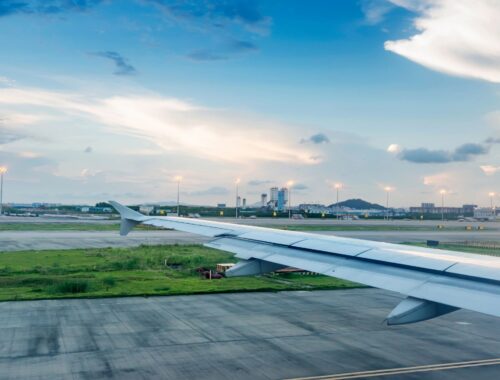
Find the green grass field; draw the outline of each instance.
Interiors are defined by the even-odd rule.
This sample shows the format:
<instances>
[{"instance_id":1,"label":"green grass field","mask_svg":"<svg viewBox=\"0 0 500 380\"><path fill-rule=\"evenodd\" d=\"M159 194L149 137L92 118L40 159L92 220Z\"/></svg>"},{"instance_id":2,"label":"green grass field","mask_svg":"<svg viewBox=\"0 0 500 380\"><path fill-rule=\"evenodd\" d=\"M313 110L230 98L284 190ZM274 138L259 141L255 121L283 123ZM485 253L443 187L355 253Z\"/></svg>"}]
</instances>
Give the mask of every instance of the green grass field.
<instances>
[{"instance_id":1,"label":"green grass field","mask_svg":"<svg viewBox=\"0 0 500 380\"><path fill-rule=\"evenodd\" d=\"M447 250L454 251L469 253L485 255L492 256L500 256L500 248L494 248L478 247L466 245L449 243L449 244L444 243L440 243L437 249ZM427 247L425 243L405 243L405 244L423 247Z\"/></svg>"},{"instance_id":2,"label":"green grass field","mask_svg":"<svg viewBox=\"0 0 500 380\"><path fill-rule=\"evenodd\" d=\"M448 227L444 229L438 229L438 224L435 226L415 226L381 225L350 225L312 224L285 224L281 225L261 225L264 227L295 231L307 231L311 232L318 231L463 231L466 227ZM0 223L0 232L5 231L119 231L119 222L113 223L90 223L68 222L25 222L21 223L17 222ZM146 230L154 230L158 228L150 226L138 225L135 229Z\"/></svg>"},{"instance_id":3,"label":"green grass field","mask_svg":"<svg viewBox=\"0 0 500 380\"><path fill-rule=\"evenodd\" d=\"M301 225L299 224L293 224L291 225L286 225L262 226L265 227L295 231L307 231L311 232L318 231L426 231L445 230L443 229L438 229L436 224L436 227L428 226L420 226L376 225L339 225L323 224L325 225L317 224L312 225L306 224ZM458 229L457 227L450 227L445 229L448 231ZM460 230L464 230L464 228L460 228Z\"/></svg>"},{"instance_id":4,"label":"green grass field","mask_svg":"<svg viewBox=\"0 0 500 380\"><path fill-rule=\"evenodd\" d=\"M216 280L201 279L195 269L201 266L214 269L217 263L226 262L235 262L233 255L204 247L199 245L144 246L133 248L117 248L31 251L8 253L0 253L0 301L11 300L24 300L58 298L165 295L255 291L305 290L352 288L360 285L324 276L306 276L294 274L231 278Z\"/></svg>"},{"instance_id":5,"label":"green grass field","mask_svg":"<svg viewBox=\"0 0 500 380\"><path fill-rule=\"evenodd\" d=\"M15 222L6 222L4 223L0 223L0 232L5 231L118 231L120 226L119 222L113 223L99 223L57 222L25 222L21 223ZM158 228L151 226L139 225L135 227L135 229L144 230L157 230Z\"/></svg>"}]
</instances>

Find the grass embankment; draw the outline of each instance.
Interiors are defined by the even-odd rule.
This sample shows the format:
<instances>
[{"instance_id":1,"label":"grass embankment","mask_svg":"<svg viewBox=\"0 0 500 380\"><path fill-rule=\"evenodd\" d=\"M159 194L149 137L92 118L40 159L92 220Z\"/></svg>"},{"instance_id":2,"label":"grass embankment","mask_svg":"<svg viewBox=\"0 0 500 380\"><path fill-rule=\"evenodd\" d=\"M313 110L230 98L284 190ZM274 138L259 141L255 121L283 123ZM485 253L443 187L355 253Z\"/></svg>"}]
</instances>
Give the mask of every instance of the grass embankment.
<instances>
[{"instance_id":1,"label":"grass embankment","mask_svg":"<svg viewBox=\"0 0 500 380\"><path fill-rule=\"evenodd\" d=\"M314 224L264 225L263 223L262 227L286 230L311 232L320 231L406 231L464 231L465 227L454 227L439 228L437 226L412 226L390 225L346 225ZM5 231L119 231L119 222L115 223L94 223L90 222L86 223L72 222L25 222L21 223L17 222L8 222L4 223L0 223L0 232ZM145 230L156 230L157 228L152 226L138 225L134 229Z\"/></svg>"},{"instance_id":2,"label":"grass embankment","mask_svg":"<svg viewBox=\"0 0 500 380\"><path fill-rule=\"evenodd\" d=\"M194 269L200 267L215 268L217 263L237 261L233 255L204 247L199 245L144 246L133 248L115 248L33 251L6 253L0 253L0 301L58 298L93 297L148 295L171 295L224 292L299 290L333 289L358 287L361 285L324 276L306 276L295 274L229 278L214 280L202 279Z\"/></svg>"},{"instance_id":3,"label":"grass embankment","mask_svg":"<svg viewBox=\"0 0 500 380\"><path fill-rule=\"evenodd\" d=\"M266 227L286 230L310 232L319 231L393 231L405 231L409 232L413 231L417 232L422 231L422 232L429 231L464 231L466 227L458 227L454 226L452 227L438 228L438 225L434 226L413 226L391 225L346 225L316 224L312 225L308 224L298 225L293 224L289 225L279 225L269 226L262 225L262 227ZM480 231L486 230L484 228Z\"/></svg>"},{"instance_id":4,"label":"grass embankment","mask_svg":"<svg viewBox=\"0 0 500 380\"><path fill-rule=\"evenodd\" d=\"M485 255L492 256L496 256L500 257L500 245L496 248L484 247L465 244L455 243L457 244L449 243L440 243L436 249L455 251L467 253ZM427 247L426 243L406 243L404 244L422 247ZM482 244L486 245L489 243L484 243ZM481 244L480 242L476 244Z\"/></svg>"},{"instance_id":5,"label":"grass embankment","mask_svg":"<svg viewBox=\"0 0 500 380\"><path fill-rule=\"evenodd\" d=\"M93 223L63 222L25 222L21 223L15 222L7 222L5 223L0 223L0 232L5 231L118 231L120 227L119 222L115 223ZM151 226L139 225L134 228L142 230L155 230L158 228Z\"/></svg>"}]
</instances>

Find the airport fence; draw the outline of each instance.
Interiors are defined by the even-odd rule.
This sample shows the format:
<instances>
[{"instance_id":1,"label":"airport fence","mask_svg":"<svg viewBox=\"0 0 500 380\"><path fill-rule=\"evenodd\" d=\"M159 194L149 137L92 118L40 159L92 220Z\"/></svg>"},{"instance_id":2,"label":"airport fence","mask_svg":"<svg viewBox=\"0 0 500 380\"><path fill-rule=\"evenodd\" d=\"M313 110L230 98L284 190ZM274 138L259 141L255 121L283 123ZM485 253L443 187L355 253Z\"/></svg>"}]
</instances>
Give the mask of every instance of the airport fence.
<instances>
[{"instance_id":1,"label":"airport fence","mask_svg":"<svg viewBox=\"0 0 500 380\"><path fill-rule=\"evenodd\" d=\"M460 242L449 242L445 243L446 246L450 246L460 248L472 248L487 249L492 251L490 252L484 252L484 254L488 254L496 256L500 256L500 241L466 241L468 240Z\"/></svg>"}]
</instances>

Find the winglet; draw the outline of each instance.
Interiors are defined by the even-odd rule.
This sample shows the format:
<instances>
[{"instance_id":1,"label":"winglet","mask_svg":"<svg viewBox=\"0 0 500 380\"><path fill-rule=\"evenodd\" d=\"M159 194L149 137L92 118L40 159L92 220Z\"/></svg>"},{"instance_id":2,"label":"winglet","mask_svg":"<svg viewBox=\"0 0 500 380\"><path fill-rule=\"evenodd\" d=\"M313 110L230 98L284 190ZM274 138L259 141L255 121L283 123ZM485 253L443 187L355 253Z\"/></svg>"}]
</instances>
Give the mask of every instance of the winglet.
<instances>
[{"instance_id":1,"label":"winglet","mask_svg":"<svg viewBox=\"0 0 500 380\"><path fill-rule=\"evenodd\" d=\"M131 231L134 226L138 224L145 219L145 216L140 213L120 204L120 203L113 201L108 202L117 210L121 217L120 235L125 236Z\"/></svg>"}]
</instances>

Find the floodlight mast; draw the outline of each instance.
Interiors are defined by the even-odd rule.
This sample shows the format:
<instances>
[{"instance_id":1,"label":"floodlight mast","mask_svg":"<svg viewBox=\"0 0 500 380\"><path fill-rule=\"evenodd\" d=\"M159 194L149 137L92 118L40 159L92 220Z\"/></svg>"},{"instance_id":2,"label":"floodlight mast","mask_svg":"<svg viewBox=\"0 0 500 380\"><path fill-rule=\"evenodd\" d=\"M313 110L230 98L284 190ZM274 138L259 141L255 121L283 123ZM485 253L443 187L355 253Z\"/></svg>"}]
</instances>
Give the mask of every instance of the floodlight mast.
<instances>
[{"instance_id":1,"label":"floodlight mast","mask_svg":"<svg viewBox=\"0 0 500 380\"><path fill-rule=\"evenodd\" d=\"M441 191L440 189L441 199L441 211L442 221L444 221L444 198L447 190L443 189Z\"/></svg>"},{"instance_id":2,"label":"floodlight mast","mask_svg":"<svg viewBox=\"0 0 500 380\"><path fill-rule=\"evenodd\" d=\"M177 185L177 215L179 218L180 214L180 184L182 180L182 176L178 175L173 179L176 181Z\"/></svg>"},{"instance_id":3,"label":"floodlight mast","mask_svg":"<svg viewBox=\"0 0 500 380\"><path fill-rule=\"evenodd\" d=\"M238 219L239 215L239 185L241 181L240 177L235 180L236 191L235 208L235 218Z\"/></svg>"},{"instance_id":4,"label":"floodlight mast","mask_svg":"<svg viewBox=\"0 0 500 380\"><path fill-rule=\"evenodd\" d=\"M289 180L287 183L288 197L288 215L290 220L292 218L291 201L291 191L294 184L294 182L293 180Z\"/></svg>"},{"instance_id":5,"label":"floodlight mast","mask_svg":"<svg viewBox=\"0 0 500 380\"><path fill-rule=\"evenodd\" d=\"M0 216L3 215L3 189L4 175L7 171L7 167L3 166L0 166Z\"/></svg>"},{"instance_id":6,"label":"floodlight mast","mask_svg":"<svg viewBox=\"0 0 500 380\"><path fill-rule=\"evenodd\" d=\"M386 192L386 216L387 220L390 220L389 201L389 196L390 192L394 189L390 186L386 186L384 189Z\"/></svg>"}]
</instances>

